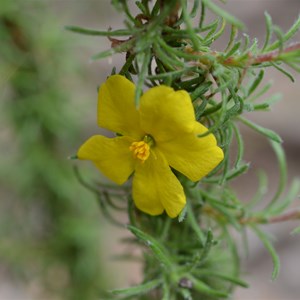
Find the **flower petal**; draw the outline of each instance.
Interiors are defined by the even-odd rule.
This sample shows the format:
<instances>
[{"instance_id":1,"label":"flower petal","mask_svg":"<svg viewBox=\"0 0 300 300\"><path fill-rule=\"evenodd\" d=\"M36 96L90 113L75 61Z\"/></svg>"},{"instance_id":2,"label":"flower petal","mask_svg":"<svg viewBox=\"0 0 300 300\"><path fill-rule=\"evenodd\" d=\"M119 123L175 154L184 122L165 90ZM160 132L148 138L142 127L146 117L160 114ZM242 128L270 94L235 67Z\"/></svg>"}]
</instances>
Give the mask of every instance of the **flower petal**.
<instances>
[{"instance_id":1,"label":"flower petal","mask_svg":"<svg viewBox=\"0 0 300 300\"><path fill-rule=\"evenodd\" d=\"M150 89L141 96L140 103L140 108L139 108L141 119L141 126L144 131L152 136L157 141L165 141L173 138L179 134L193 131L195 120L195 114L189 94L185 90L175 91L169 87L161 85Z\"/></svg>"},{"instance_id":2,"label":"flower petal","mask_svg":"<svg viewBox=\"0 0 300 300\"><path fill-rule=\"evenodd\" d=\"M118 184L123 184L134 171L134 160L131 151L128 149L133 141L131 138L125 137L108 138L103 136L97 135L98 136L93 136L84 143L80 148L77 154L78 158L81 159L91 160L102 173L107 177L113 181Z\"/></svg>"},{"instance_id":3,"label":"flower petal","mask_svg":"<svg viewBox=\"0 0 300 300\"><path fill-rule=\"evenodd\" d=\"M134 84L123 76L118 75L110 76L105 83L100 86L98 97L98 124L99 126L121 134L137 138L138 139L144 135L140 128L139 114L134 103L134 98L135 88Z\"/></svg>"},{"instance_id":4,"label":"flower petal","mask_svg":"<svg viewBox=\"0 0 300 300\"><path fill-rule=\"evenodd\" d=\"M151 151L150 157L143 163L137 163L133 180L133 198L136 205L139 209L151 215L159 215L165 210L170 217L173 218L179 214L185 205L186 201L183 189L180 183L169 167L165 158L158 150L154 151Z\"/></svg>"},{"instance_id":5,"label":"flower petal","mask_svg":"<svg viewBox=\"0 0 300 300\"><path fill-rule=\"evenodd\" d=\"M208 130L206 127L197 122L196 123L194 132L180 136L172 141L158 144L157 146L166 158L170 166L180 172L193 181L197 181L208 174L211 171L223 160L224 156L222 149L217 146L215 136L211 134L200 138L196 136L204 133Z\"/></svg>"}]
</instances>

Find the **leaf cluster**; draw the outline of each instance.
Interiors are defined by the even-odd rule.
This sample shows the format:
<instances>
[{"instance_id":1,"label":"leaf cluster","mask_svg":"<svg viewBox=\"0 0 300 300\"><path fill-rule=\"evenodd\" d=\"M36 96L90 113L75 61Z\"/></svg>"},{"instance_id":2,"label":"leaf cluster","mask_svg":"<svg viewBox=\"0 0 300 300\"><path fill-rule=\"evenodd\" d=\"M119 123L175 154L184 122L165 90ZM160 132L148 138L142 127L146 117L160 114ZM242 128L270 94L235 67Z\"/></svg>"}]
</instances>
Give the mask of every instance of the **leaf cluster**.
<instances>
[{"instance_id":1,"label":"leaf cluster","mask_svg":"<svg viewBox=\"0 0 300 300\"><path fill-rule=\"evenodd\" d=\"M68 25L67 30L87 35L108 37L112 43L112 49L94 55L92 59L101 59L117 53L126 53L125 62L118 72L115 68L111 72L121 74L137 82L135 101L137 106L144 86L151 87L162 84L170 86L177 90L183 89L189 92L194 106L197 120L205 124L210 130L205 134L214 133L225 154L223 162L203 180L199 183L191 183L180 174L176 174L184 186L188 200L188 205L177 220L171 220L164 216L153 218L142 214L134 209L131 197L127 192L129 223L128 228L136 238L129 241L135 245L138 240L146 249L143 256L144 278L140 285L125 289L114 290L106 297L128 299L219 299L228 297L235 285L246 286L240 279L239 249L231 231L237 230L246 242L246 232L248 228L257 234L271 255L274 263L273 279L277 276L279 268L279 260L269 237L261 230L259 225L278 221L298 195L300 187L300 182L296 179L286 193L287 177L285 155L281 145L282 139L278 134L251 121L243 115L257 111L268 111L270 106L277 100L277 95L265 99L265 94L270 88L270 84L262 85L265 70L272 66L293 80L293 76L285 69L283 64L299 72L300 44L286 45L300 28L300 17L285 34L272 23L271 17L266 13L266 37L262 46L245 34L239 39L239 31L243 29L243 24L234 17L209 0L195 0L190 8L186 0L153 1L144 0L135 2L139 14L133 15L128 1L115 0L111 3L125 15L126 28L106 31L100 31ZM230 182L247 171L250 163L244 161L244 144L238 123L244 124L269 140L277 158L280 176L276 194L265 208L257 210L257 205L263 201L267 190L267 176L260 172L258 189L252 200L246 204L236 196ZM224 34L228 24L231 29L230 37L224 51L217 51L213 49L215 41ZM106 206L114 210L113 195L108 192L106 196L109 200L102 202L102 208ZM210 9L216 16L215 20L207 23L206 14ZM233 151L232 143L237 144L237 151ZM125 254L126 259L131 257Z\"/></svg>"}]
</instances>

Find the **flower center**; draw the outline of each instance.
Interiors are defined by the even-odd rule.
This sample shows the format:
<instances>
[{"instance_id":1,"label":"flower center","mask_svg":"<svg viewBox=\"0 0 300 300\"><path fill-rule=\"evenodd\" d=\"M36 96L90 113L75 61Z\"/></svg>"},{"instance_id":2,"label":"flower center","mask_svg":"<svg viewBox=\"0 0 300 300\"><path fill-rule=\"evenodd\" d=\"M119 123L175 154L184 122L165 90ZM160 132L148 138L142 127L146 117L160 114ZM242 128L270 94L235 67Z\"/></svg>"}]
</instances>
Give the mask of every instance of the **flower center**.
<instances>
[{"instance_id":1,"label":"flower center","mask_svg":"<svg viewBox=\"0 0 300 300\"><path fill-rule=\"evenodd\" d=\"M151 147L154 143L154 141L152 137L148 135L146 135L142 141L134 142L130 145L129 149L133 152L133 156L139 160L143 163L147 160L150 155L150 149Z\"/></svg>"}]
</instances>

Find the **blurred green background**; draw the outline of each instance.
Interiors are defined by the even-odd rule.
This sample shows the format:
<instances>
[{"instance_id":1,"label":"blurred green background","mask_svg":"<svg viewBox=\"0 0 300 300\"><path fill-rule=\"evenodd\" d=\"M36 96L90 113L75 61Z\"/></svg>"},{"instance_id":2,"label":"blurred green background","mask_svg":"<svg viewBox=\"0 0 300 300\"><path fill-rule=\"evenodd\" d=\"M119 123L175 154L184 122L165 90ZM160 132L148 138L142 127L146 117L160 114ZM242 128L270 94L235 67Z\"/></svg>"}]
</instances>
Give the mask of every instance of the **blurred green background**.
<instances>
[{"instance_id":1,"label":"blurred green background","mask_svg":"<svg viewBox=\"0 0 300 300\"><path fill-rule=\"evenodd\" d=\"M84 3L70 3L59 14L61 3L34 1L0 1L0 30L1 44L0 55L1 75L0 79L1 93L1 152L0 175L1 179L0 252L1 277L6 281L12 283L11 289L20 293L19 299L31 298L36 299L98 299L100 290L106 285L101 266L101 218L96 202L90 193L81 186L75 178L72 163L67 157L76 152L85 123L80 120L88 120L87 112L95 110L96 84L84 79L88 72L77 59L85 45L80 40L66 32L63 27L68 20L85 9ZM2 283L0 283L0 297L7 300L15 296L1 295Z\"/></svg>"},{"instance_id":2,"label":"blurred green background","mask_svg":"<svg viewBox=\"0 0 300 300\"><path fill-rule=\"evenodd\" d=\"M123 54L102 61L90 62L90 56L110 47L109 41L104 38L81 36L64 30L64 25L76 25L96 29L121 28L123 19L110 7L110 1L98 0L47 0L43 1L25 0L2 0L0 4L0 89L1 93L0 110L0 198L0 300L99 299L100 291L105 288L122 287L139 281L141 267L110 260L113 254L120 254L124 248L118 241L127 232L115 228L102 218L94 196L78 183L73 168L74 163L79 165L81 174L89 180L98 176L89 163L78 163L67 159L87 137L98 132L96 117L97 87L110 73L113 66L120 67ZM235 299L256 300L276 299L297 300L300 294L298 261L299 237L289 235L290 230L298 224L273 225L265 229L277 236L276 247L282 260L282 270L278 280L270 284L271 268L271 259L257 240L250 236L250 256L245 262L245 278L251 282L250 290L238 290ZM271 71L267 77L276 83L270 92L280 92L285 98L275 105L272 112L257 114L251 117L260 124L276 131L282 136L290 167L290 176L299 176L300 127L298 114L300 107L300 76L295 76L298 81L295 85L276 71ZM247 24L249 35L262 41L264 36L264 10L273 16L273 22L286 31L300 13L299 0L229 0L226 8ZM271 187L278 179L274 157L268 144L254 133L244 130L246 137L246 160L252 161L252 170L237 181L237 191L245 201L253 195L257 185L256 173L258 168L265 168L270 175L270 194L276 189ZM216 49L222 49L225 37L215 44Z\"/></svg>"}]
</instances>

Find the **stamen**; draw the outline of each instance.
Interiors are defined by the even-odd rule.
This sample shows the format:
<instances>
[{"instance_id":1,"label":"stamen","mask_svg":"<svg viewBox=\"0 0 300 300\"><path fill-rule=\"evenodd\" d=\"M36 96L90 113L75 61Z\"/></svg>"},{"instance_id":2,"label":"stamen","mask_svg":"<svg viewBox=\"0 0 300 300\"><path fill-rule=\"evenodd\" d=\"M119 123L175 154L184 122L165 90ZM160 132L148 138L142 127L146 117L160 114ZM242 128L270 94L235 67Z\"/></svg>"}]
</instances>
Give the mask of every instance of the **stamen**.
<instances>
[{"instance_id":1,"label":"stamen","mask_svg":"<svg viewBox=\"0 0 300 300\"><path fill-rule=\"evenodd\" d=\"M134 157L138 159L143 163L147 160L150 154L150 145L144 141L140 141L138 142L133 142L129 148L133 153Z\"/></svg>"}]
</instances>

